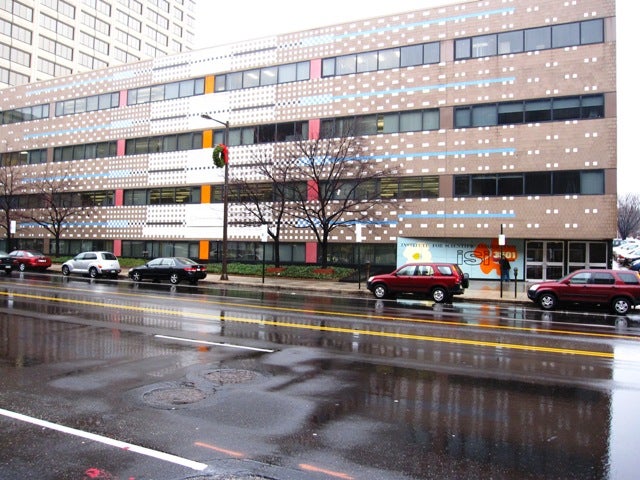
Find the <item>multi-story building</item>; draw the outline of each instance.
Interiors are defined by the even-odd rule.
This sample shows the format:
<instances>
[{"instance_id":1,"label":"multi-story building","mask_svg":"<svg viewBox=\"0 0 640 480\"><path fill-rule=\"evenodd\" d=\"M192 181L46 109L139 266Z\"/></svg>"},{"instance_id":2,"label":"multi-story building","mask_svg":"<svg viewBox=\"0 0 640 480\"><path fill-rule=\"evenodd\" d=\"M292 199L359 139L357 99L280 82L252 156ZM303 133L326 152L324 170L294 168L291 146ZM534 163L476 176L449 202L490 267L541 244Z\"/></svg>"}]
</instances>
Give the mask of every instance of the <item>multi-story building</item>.
<instances>
[{"instance_id":1,"label":"multi-story building","mask_svg":"<svg viewBox=\"0 0 640 480\"><path fill-rule=\"evenodd\" d=\"M0 0L0 88L34 82L112 66L191 50L194 42L194 18L195 0Z\"/></svg>"},{"instance_id":2,"label":"multi-story building","mask_svg":"<svg viewBox=\"0 0 640 480\"><path fill-rule=\"evenodd\" d=\"M17 86L0 91L2 165L18 164L27 179L66 177L71 182L66 191L80 195L84 204L95 205L90 217L69 222L62 236L63 251L69 254L88 248L110 248L119 256L187 255L205 261L220 261L222 244L228 245L227 259L273 257L273 244L262 242L261 231L241 203L228 203L227 242L222 241L224 172L212 163L212 148L228 134L229 157L228 175L261 182L254 168L256 154L277 157L294 133L313 140L345 122L360 121L366 154L386 165L393 165L397 175L379 179L375 191L390 198L367 221L333 230L330 240L331 258L342 263L370 262L374 266L387 266L415 258L458 262L474 278L498 278L497 260L503 253L527 280L553 278L579 267L606 267L610 261L610 241L616 233L616 54L614 1L490 0L445 6L236 43ZM280 250L282 262L316 263L319 245L309 229L297 222L284 222ZM50 250L53 237L37 224L17 220L14 239L22 245Z\"/></svg>"}]
</instances>

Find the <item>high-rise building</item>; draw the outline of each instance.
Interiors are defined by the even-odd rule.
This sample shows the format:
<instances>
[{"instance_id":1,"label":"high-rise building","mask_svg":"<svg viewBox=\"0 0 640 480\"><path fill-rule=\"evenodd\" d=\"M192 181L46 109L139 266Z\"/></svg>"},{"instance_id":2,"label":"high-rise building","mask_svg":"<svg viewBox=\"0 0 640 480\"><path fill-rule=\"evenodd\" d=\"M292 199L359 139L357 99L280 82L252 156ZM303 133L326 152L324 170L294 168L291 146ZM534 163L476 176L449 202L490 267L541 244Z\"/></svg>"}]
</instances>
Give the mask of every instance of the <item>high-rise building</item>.
<instances>
[{"instance_id":1,"label":"high-rise building","mask_svg":"<svg viewBox=\"0 0 640 480\"><path fill-rule=\"evenodd\" d=\"M111 249L119 256L187 255L204 261L274 259L274 243L264 241L259 221L242 202L244 192L233 184L225 223L224 176L211 160L213 147L224 142L229 147L229 177L260 184L264 204L277 196L267 178L256 168L256 157L282 161L292 140L332 138L356 124L363 148L358 160L392 168L394 174L375 179L362 194L387 200L364 219L349 218L329 236L330 261L346 265L365 261L378 268L420 259L458 263L474 278L498 278L498 260L503 253L522 279L549 279L582 267L606 267L611 261L611 241L616 233L617 172L616 51L615 1L558 2L554 0L490 0L450 5L234 43L17 86L0 91L0 150L2 165L19 166L28 188L41 178L67 178L69 200L92 206L91 217L68 220L61 237L64 254L72 254L84 249ZM279 251L282 262L317 264L321 251L309 223L291 216L282 220ZM13 239L21 245L52 251L53 235L33 222L18 218ZM309 206L317 202L323 183L296 178L307 189ZM16 204L21 208L41 208L39 197L27 189Z\"/></svg>"},{"instance_id":2,"label":"high-rise building","mask_svg":"<svg viewBox=\"0 0 640 480\"><path fill-rule=\"evenodd\" d=\"M0 0L0 88L34 82L71 74L187 51L192 48L194 40L193 28L195 0Z\"/></svg>"}]
</instances>

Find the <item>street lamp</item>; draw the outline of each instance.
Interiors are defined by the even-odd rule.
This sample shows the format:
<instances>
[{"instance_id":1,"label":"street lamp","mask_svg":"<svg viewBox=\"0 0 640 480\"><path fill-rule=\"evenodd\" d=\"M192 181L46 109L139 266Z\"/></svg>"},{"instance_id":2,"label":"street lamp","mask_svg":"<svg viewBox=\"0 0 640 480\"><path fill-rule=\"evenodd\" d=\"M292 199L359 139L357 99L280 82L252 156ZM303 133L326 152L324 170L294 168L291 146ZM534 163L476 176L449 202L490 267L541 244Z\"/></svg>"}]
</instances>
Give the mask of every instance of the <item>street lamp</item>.
<instances>
[{"instance_id":1,"label":"street lamp","mask_svg":"<svg viewBox=\"0 0 640 480\"><path fill-rule=\"evenodd\" d=\"M228 280L227 260L228 244L227 228L228 218L228 158L226 158L224 169L223 203L223 227L222 250L222 263L220 280ZM229 122L216 119L207 114L202 114L201 117L218 123L225 127L224 131L223 142L225 146L228 146L229 132Z\"/></svg>"}]
</instances>

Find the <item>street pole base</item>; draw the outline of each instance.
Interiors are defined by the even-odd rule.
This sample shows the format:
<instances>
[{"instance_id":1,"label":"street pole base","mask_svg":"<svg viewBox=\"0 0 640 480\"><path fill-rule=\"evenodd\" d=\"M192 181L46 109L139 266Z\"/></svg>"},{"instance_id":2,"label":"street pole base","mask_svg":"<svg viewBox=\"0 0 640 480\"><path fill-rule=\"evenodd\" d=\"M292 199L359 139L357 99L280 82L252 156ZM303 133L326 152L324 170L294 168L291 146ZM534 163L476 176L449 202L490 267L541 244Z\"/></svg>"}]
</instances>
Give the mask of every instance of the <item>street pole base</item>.
<instances>
[{"instance_id":1,"label":"street pole base","mask_svg":"<svg viewBox=\"0 0 640 480\"><path fill-rule=\"evenodd\" d=\"M225 273L224 273L220 276L220 280L226 281L229 280L228 275Z\"/></svg>"}]
</instances>

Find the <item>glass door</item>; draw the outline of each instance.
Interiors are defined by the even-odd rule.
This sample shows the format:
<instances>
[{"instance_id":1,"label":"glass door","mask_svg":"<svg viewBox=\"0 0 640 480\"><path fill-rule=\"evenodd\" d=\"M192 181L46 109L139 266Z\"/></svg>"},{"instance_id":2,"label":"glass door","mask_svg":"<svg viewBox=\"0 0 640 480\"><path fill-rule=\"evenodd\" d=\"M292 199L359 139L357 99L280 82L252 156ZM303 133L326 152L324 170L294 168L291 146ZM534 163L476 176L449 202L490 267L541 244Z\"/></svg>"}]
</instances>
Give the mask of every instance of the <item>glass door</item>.
<instances>
[{"instance_id":1,"label":"glass door","mask_svg":"<svg viewBox=\"0 0 640 480\"><path fill-rule=\"evenodd\" d=\"M564 274L564 246L563 242L553 241L528 241L526 245L526 280L553 280L561 278Z\"/></svg>"}]
</instances>

